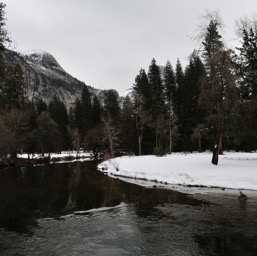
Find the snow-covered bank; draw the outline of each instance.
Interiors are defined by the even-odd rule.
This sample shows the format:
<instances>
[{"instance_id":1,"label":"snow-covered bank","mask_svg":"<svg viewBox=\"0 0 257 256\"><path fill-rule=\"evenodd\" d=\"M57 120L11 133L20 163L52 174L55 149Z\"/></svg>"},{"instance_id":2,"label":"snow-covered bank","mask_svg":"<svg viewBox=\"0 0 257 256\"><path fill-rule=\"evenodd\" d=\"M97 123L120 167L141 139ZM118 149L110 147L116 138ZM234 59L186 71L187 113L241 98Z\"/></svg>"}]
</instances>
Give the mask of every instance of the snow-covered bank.
<instances>
[{"instance_id":1,"label":"snow-covered bank","mask_svg":"<svg viewBox=\"0 0 257 256\"><path fill-rule=\"evenodd\" d=\"M240 189L246 189L257 190L257 153L243 153L225 152L219 159L219 165L217 166L211 164L211 153L174 154L163 157L149 156L131 156L121 157L105 161L98 166L99 170L106 172L110 175L118 175L124 177L149 180L171 184L196 185L211 187L231 188Z\"/></svg>"},{"instance_id":2,"label":"snow-covered bank","mask_svg":"<svg viewBox=\"0 0 257 256\"><path fill-rule=\"evenodd\" d=\"M51 153L50 156L50 162L53 162L58 161L59 163L66 162L84 161L88 161L92 155L92 153L91 151L87 152L82 151L76 152L78 151L63 151L59 153ZM38 154L36 153L34 154L30 154L30 158L36 159L40 159L43 158L42 154ZM28 154L26 153L22 154L18 154L18 157L21 158L28 159ZM48 155L48 153L46 153L45 156L46 158Z\"/></svg>"}]
</instances>

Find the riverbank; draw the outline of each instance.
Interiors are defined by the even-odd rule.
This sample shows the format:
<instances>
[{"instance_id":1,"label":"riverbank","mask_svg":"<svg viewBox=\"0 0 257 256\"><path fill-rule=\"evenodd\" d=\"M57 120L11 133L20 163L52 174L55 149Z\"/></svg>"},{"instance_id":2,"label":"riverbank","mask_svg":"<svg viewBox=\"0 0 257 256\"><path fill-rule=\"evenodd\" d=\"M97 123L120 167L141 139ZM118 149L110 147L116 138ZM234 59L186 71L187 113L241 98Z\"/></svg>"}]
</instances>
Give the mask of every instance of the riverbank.
<instances>
[{"instance_id":1,"label":"riverbank","mask_svg":"<svg viewBox=\"0 0 257 256\"><path fill-rule=\"evenodd\" d=\"M163 157L149 156L142 156L138 157L134 156L128 157L130 156L116 158L105 161L98 166L99 170L111 176L126 178L134 180L137 184L139 180L142 183L149 181L171 187L177 185L191 187L200 187L230 189L238 189L257 190L257 153L248 153L226 152L219 157L219 165L215 165L211 164L211 153L206 152L204 153L191 153L187 154L181 153L177 153Z\"/></svg>"},{"instance_id":2,"label":"riverbank","mask_svg":"<svg viewBox=\"0 0 257 256\"><path fill-rule=\"evenodd\" d=\"M63 151L59 153L55 153L45 154L44 155L35 153L36 154L29 154L29 155L26 153L17 155L17 158L11 159L13 158L7 158L0 161L0 168L2 167L3 168L7 167L16 168L28 166L42 165L46 164L57 163L65 163L79 161L87 161L91 160L92 154L92 152L76 151Z\"/></svg>"}]
</instances>

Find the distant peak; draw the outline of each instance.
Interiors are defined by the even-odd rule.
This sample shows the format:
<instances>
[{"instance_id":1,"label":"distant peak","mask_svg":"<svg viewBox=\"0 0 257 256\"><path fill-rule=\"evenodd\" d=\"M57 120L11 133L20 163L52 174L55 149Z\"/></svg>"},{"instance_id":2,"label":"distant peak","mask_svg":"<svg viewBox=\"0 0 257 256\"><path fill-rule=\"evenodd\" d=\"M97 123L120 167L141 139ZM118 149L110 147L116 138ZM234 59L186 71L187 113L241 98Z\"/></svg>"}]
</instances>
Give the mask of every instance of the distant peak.
<instances>
[{"instance_id":1,"label":"distant peak","mask_svg":"<svg viewBox=\"0 0 257 256\"><path fill-rule=\"evenodd\" d=\"M50 53L44 50L38 49L34 49L30 50L27 50L22 52L23 55L34 55L32 54L39 55L49 54L52 55Z\"/></svg>"},{"instance_id":2,"label":"distant peak","mask_svg":"<svg viewBox=\"0 0 257 256\"><path fill-rule=\"evenodd\" d=\"M44 56L50 56L54 58L50 53L43 50L28 50L21 53L21 54L26 57L30 59L34 62L34 61L39 63L37 64L41 64L42 60Z\"/></svg>"},{"instance_id":3,"label":"distant peak","mask_svg":"<svg viewBox=\"0 0 257 256\"><path fill-rule=\"evenodd\" d=\"M65 71L53 56L53 55L46 51L42 50L27 50L29 51L22 52L22 55L30 62L36 65L42 66L42 67L54 70L58 70L62 72L66 72Z\"/></svg>"}]
</instances>

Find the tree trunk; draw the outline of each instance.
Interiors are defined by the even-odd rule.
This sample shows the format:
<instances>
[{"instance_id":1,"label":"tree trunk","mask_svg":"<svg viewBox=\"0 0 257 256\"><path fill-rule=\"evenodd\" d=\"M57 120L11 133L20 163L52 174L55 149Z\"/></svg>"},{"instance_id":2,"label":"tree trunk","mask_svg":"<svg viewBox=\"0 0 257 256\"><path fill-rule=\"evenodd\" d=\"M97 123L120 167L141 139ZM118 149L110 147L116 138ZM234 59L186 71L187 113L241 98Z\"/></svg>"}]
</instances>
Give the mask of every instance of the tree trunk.
<instances>
[{"instance_id":1,"label":"tree trunk","mask_svg":"<svg viewBox=\"0 0 257 256\"><path fill-rule=\"evenodd\" d=\"M110 153L111 158L113 158L114 154L113 149L113 135L111 130L110 117L108 116L106 121L103 115L101 118L104 123L104 124L106 128L107 136L109 141Z\"/></svg>"},{"instance_id":2,"label":"tree trunk","mask_svg":"<svg viewBox=\"0 0 257 256\"><path fill-rule=\"evenodd\" d=\"M113 142L111 132L109 128L109 124L106 123L107 132L108 134L109 141L110 153L112 159L113 157Z\"/></svg>"},{"instance_id":3,"label":"tree trunk","mask_svg":"<svg viewBox=\"0 0 257 256\"><path fill-rule=\"evenodd\" d=\"M142 153L142 141L144 129L142 123L140 123L140 122L136 117L136 126L138 138L138 154L141 155Z\"/></svg>"},{"instance_id":4,"label":"tree trunk","mask_svg":"<svg viewBox=\"0 0 257 256\"><path fill-rule=\"evenodd\" d=\"M170 124L169 131L169 152L171 155L172 151L172 129Z\"/></svg>"},{"instance_id":5,"label":"tree trunk","mask_svg":"<svg viewBox=\"0 0 257 256\"><path fill-rule=\"evenodd\" d=\"M220 140L219 149L219 155L223 155L223 149L222 140L222 136L220 136Z\"/></svg>"},{"instance_id":6,"label":"tree trunk","mask_svg":"<svg viewBox=\"0 0 257 256\"><path fill-rule=\"evenodd\" d=\"M198 150L201 154L202 150L202 145L201 140L201 136L199 136L198 139Z\"/></svg>"},{"instance_id":7,"label":"tree trunk","mask_svg":"<svg viewBox=\"0 0 257 256\"><path fill-rule=\"evenodd\" d=\"M212 163L212 164L217 165L218 165L218 160L220 147L221 145L220 146L221 140L221 138L222 134L220 129L217 133L218 134L214 137L216 138L215 141L215 145L213 150Z\"/></svg>"},{"instance_id":8,"label":"tree trunk","mask_svg":"<svg viewBox=\"0 0 257 256\"><path fill-rule=\"evenodd\" d=\"M142 138L139 134L138 137L139 149L138 147L139 151L138 155L139 153L139 157L142 153L142 147L141 149L142 145Z\"/></svg>"},{"instance_id":9,"label":"tree trunk","mask_svg":"<svg viewBox=\"0 0 257 256\"><path fill-rule=\"evenodd\" d=\"M159 121L159 116L157 119L155 131L155 146L157 149L158 145L158 135Z\"/></svg>"},{"instance_id":10,"label":"tree trunk","mask_svg":"<svg viewBox=\"0 0 257 256\"><path fill-rule=\"evenodd\" d=\"M163 147L162 143L163 141L164 127L163 129L164 123L163 116L161 118L160 127L160 131L159 135L160 133L159 138L159 146L157 147L162 148Z\"/></svg>"},{"instance_id":11,"label":"tree trunk","mask_svg":"<svg viewBox=\"0 0 257 256\"><path fill-rule=\"evenodd\" d=\"M218 145L215 144L213 151L212 162L212 164L217 165L218 165L218 154L219 156L218 151Z\"/></svg>"},{"instance_id":12,"label":"tree trunk","mask_svg":"<svg viewBox=\"0 0 257 256\"><path fill-rule=\"evenodd\" d=\"M111 134L109 136L110 149L110 153L112 158L114 157L113 148L113 140Z\"/></svg>"},{"instance_id":13,"label":"tree trunk","mask_svg":"<svg viewBox=\"0 0 257 256\"><path fill-rule=\"evenodd\" d=\"M222 136L224 125L224 116L223 105L223 101L222 97L220 97L214 102L213 109L213 114L215 115L214 122L214 146L213 153L212 162L214 165L218 165L218 158L220 151L222 147Z\"/></svg>"}]
</instances>

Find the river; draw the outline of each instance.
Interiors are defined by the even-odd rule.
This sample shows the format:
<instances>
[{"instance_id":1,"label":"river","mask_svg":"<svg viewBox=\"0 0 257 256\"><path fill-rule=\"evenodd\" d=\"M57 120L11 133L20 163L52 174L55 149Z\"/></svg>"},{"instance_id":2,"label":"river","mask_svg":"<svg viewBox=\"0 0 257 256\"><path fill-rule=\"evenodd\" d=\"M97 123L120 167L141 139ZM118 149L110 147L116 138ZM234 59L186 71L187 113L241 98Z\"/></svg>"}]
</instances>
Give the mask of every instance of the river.
<instances>
[{"instance_id":1,"label":"river","mask_svg":"<svg viewBox=\"0 0 257 256\"><path fill-rule=\"evenodd\" d=\"M0 171L0 255L31 256L62 256L93 255L100 256L143 255L147 256L156 255L169 255L180 256L194 255L198 256L211 255L257 255L257 193L253 191L245 191L249 199L245 202L239 202L237 198L239 191L215 189L211 190L190 188L185 192L157 187L145 187L125 182L121 180L108 177L99 171L95 171L89 162L79 163L59 164L18 169Z\"/></svg>"}]
</instances>

